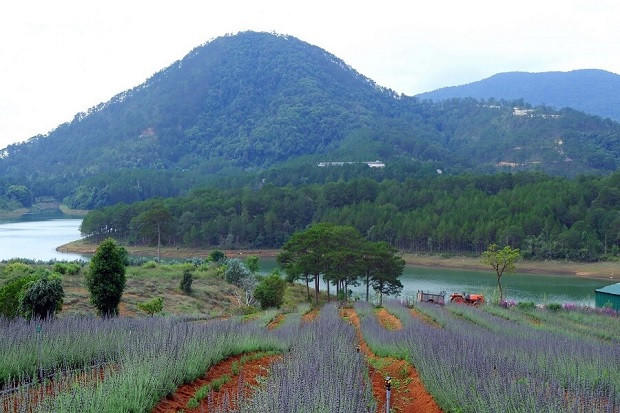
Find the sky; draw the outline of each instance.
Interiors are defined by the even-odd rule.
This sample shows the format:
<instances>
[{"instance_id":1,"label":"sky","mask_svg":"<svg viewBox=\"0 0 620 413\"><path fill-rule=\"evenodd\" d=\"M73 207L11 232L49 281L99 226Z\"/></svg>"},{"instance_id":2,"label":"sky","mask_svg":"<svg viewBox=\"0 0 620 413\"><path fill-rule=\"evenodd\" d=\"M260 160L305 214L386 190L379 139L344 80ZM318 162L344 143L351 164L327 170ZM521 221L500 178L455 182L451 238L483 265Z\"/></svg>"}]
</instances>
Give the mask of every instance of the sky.
<instances>
[{"instance_id":1,"label":"sky","mask_svg":"<svg viewBox=\"0 0 620 413\"><path fill-rule=\"evenodd\" d=\"M594 68L620 73L620 0L522 0L518 1L486 0L437 0L421 2L386 0L379 2L348 1L230 0L215 2L204 0L98 0L22 0L3 2L0 6L0 148L52 130L60 124L72 120L75 115L143 82L153 74L182 58L192 49L216 37L245 30L265 31L291 35L328 51L380 85L407 95L473 82L501 72L516 71L541 72Z\"/></svg>"}]
</instances>

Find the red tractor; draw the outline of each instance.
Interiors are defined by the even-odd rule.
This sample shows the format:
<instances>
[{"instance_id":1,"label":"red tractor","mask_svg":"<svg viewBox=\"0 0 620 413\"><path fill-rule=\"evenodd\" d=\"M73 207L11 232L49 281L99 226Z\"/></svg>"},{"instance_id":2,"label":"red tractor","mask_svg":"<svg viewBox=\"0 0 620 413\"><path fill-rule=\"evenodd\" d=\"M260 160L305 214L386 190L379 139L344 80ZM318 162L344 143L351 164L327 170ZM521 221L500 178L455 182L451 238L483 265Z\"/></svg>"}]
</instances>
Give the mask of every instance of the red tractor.
<instances>
[{"instance_id":1,"label":"red tractor","mask_svg":"<svg viewBox=\"0 0 620 413\"><path fill-rule=\"evenodd\" d=\"M484 303L484 296L481 294L457 293L453 293L450 297L450 301L454 303L461 303L473 305L476 305Z\"/></svg>"}]
</instances>

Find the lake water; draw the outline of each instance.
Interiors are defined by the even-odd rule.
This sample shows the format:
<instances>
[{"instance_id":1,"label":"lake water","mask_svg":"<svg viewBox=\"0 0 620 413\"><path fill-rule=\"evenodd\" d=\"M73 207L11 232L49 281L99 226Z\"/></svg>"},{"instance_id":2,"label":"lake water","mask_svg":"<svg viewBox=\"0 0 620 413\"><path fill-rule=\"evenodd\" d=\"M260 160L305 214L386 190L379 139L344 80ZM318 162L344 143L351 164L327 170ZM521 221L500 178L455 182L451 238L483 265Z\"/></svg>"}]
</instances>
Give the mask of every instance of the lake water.
<instances>
[{"instance_id":1,"label":"lake water","mask_svg":"<svg viewBox=\"0 0 620 413\"><path fill-rule=\"evenodd\" d=\"M573 276L517 273L503 275L501 282L507 300L524 301L532 301L536 303L574 303L582 305L594 306L594 290L613 283L597 279L588 279ZM447 291L447 297L454 292L481 293L489 300L493 295L496 289L496 280L494 272L406 266L400 279L403 285L401 297L414 298L418 290L422 290L437 293L441 291ZM261 259L262 272L269 272L278 266L275 259ZM355 295L365 295L365 286L350 287ZM325 290L325 284L321 281L321 289ZM335 292L335 287L329 289Z\"/></svg>"},{"instance_id":2,"label":"lake water","mask_svg":"<svg viewBox=\"0 0 620 413\"><path fill-rule=\"evenodd\" d=\"M46 261L51 260L70 260L85 259L82 255L62 253L55 250L56 247L81 238L79 227L82 220L66 218L49 219L41 221L31 220L27 216L25 219L15 222L0 222L0 260L6 260L14 258L23 258Z\"/></svg>"},{"instance_id":3,"label":"lake water","mask_svg":"<svg viewBox=\"0 0 620 413\"><path fill-rule=\"evenodd\" d=\"M77 254L67 254L58 252L54 249L61 245L82 238L79 229L82 219L61 218L37 220L32 216L18 222L0 222L0 260L15 258L26 258L46 261L54 259L63 260L89 259ZM515 273L502 276L502 286L508 300L523 301L533 301L537 303L554 302L562 303L569 302L585 305L594 306L594 290L613 283L604 280L588 279L571 276ZM454 292L482 293L490 299L496 287L496 280L493 272L407 266L401 279L404 286L401 296L413 298L418 290L434 292L446 291L448 295ZM275 259L261 259L261 272L268 273L278 266ZM351 287L355 294L364 294L365 290L363 286ZM325 284L321 282L321 287L325 289Z\"/></svg>"}]
</instances>

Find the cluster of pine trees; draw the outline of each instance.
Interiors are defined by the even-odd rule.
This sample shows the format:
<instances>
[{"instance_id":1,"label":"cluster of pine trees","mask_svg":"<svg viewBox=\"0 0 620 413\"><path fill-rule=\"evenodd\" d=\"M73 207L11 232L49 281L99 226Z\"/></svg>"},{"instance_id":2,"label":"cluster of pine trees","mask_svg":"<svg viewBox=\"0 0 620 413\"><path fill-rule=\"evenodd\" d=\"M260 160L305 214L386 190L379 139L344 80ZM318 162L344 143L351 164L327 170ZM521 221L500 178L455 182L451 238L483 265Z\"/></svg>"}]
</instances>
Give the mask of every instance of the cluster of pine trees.
<instances>
[{"instance_id":1,"label":"cluster of pine trees","mask_svg":"<svg viewBox=\"0 0 620 413\"><path fill-rule=\"evenodd\" d=\"M391 179L380 181L365 178L319 184L279 187L268 185L259 188L219 189L200 189L182 197L150 200L131 204L120 204L93 211L85 217L81 230L84 235L96 238L112 236L130 244L153 245L157 244L202 247L222 246L232 248L281 247L294 232L305 229L312 223L325 222L353 226L371 241L385 241L402 250L437 253L482 253L490 243L519 247L525 257L547 259L595 260L606 254L617 254L620 246L620 171L606 177L582 177L572 180L535 173L481 175L437 176L399 181Z\"/></svg>"}]
</instances>

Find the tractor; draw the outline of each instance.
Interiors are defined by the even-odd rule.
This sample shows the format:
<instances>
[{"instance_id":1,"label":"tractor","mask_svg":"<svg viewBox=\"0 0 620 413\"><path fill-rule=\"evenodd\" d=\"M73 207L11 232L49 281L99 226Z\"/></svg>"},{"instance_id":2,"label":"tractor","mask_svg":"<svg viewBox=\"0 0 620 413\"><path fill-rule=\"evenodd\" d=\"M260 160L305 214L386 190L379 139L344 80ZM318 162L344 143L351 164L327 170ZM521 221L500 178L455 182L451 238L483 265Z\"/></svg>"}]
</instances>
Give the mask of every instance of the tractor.
<instances>
[{"instance_id":1,"label":"tractor","mask_svg":"<svg viewBox=\"0 0 620 413\"><path fill-rule=\"evenodd\" d=\"M457 293L452 293L449 300L453 303L462 303L466 304L475 305L482 304L484 301L484 296L481 294Z\"/></svg>"}]
</instances>

